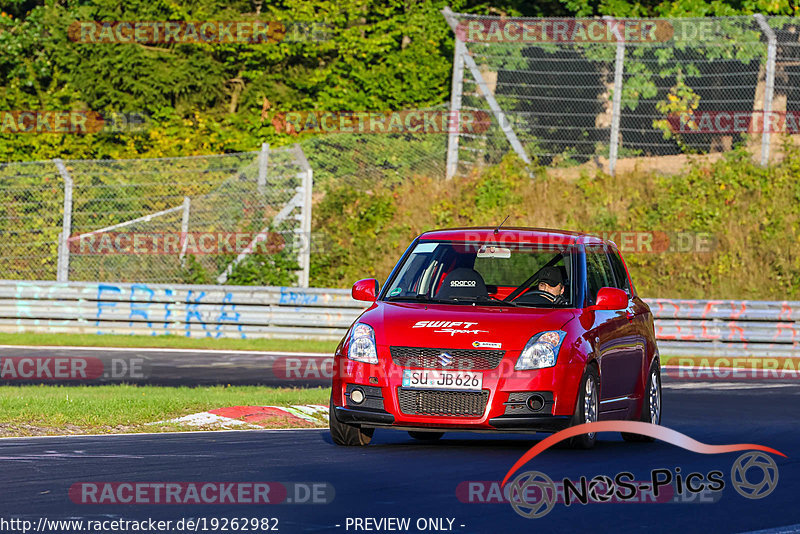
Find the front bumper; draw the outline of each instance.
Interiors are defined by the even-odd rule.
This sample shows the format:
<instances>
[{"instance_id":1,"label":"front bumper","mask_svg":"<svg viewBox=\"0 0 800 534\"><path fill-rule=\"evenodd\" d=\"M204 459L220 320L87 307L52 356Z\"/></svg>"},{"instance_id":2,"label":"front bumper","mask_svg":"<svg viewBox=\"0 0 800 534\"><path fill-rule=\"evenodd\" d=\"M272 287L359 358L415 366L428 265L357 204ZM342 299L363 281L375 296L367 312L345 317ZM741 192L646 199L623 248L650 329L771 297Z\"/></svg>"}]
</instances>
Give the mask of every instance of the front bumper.
<instances>
[{"instance_id":1,"label":"front bumper","mask_svg":"<svg viewBox=\"0 0 800 534\"><path fill-rule=\"evenodd\" d=\"M393 414L385 411L363 410L336 406L334 415L340 422L373 427L396 427L400 429L428 428L449 431L462 431L491 430L515 432L556 432L568 427L571 420L571 416L555 416L551 415L527 416L506 415L488 419L488 428L484 425L478 426L468 423L460 424L454 421L447 422L397 423Z\"/></svg>"},{"instance_id":2,"label":"front bumper","mask_svg":"<svg viewBox=\"0 0 800 534\"><path fill-rule=\"evenodd\" d=\"M513 371L513 365L519 352L506 353L504 363L496 370L484 370L482 392L486 404L477 409L460 410L458 406L435 414L414 410L415 403L409 401L409 389L402 386L402 370L411 368L395 365L387 353L383 358L379 347L379 364L371 364L352 361L340 355L336 356L333 390L334 414L340 422L376 427L394 427L400 429L435 429L445 431L488 431L555 432L568 427L574 411L578 388L585 364L580 360L573 361L562 353L561 360L555 367L531 371ZM524 406L524 400L533 394L541 394L545 399L544 407L534 412ZM350 394L355 387L365 392L365 400L359 404L351 401ZM418 405L430 406L431 394L421 394ZM453 396L459 392L449 391Z\"/></svg>"},{"instance_id":3,"label":"front bumper","mask_svg":"<svg viewBox=\"0 0 800 534\"><path fill-rule=\"evenodd\" d=\"M361 410L336 406L334 408L336 417L340 422L352 424L364 424L368 426L374 425L377 426L384 426L394 424L395 419L393 415L387 412L378 412L371 410Z\"/></svg>"}]
</instances>

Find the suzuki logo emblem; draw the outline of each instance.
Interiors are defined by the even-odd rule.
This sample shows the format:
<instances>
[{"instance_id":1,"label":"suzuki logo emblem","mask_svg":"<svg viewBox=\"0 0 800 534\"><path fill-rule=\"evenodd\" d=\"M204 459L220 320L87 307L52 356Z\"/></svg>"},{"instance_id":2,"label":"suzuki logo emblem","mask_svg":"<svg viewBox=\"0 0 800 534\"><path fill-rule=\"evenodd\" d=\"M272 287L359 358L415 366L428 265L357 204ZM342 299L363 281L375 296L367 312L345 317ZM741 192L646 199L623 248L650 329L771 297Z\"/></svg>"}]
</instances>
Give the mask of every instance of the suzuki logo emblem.
<instances>
[{"instance_id":1,"label":"suzuki logo emblem","mask_svg":"<svg viewBox=\"0 0 800 534\"><path fill-rule=\"evenodd\" d=\"M451 364L453 360L453 357L447 353L443 351L438 357L439 362L443 366L447 366Z\"/></svg>"}]
</instances>

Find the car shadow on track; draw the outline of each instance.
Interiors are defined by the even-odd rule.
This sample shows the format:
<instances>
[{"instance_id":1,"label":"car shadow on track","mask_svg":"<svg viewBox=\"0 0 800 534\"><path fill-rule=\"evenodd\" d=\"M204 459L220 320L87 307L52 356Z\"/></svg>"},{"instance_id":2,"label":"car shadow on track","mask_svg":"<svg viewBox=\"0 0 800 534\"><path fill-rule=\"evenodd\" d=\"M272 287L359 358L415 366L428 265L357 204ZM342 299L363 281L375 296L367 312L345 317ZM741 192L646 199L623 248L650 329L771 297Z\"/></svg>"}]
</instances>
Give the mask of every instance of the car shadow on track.
<instances>
[{"instance_id":1,"label":"car shadow on track","mask_svg":"<svg viewBox=\"0 0 800 534\"><path fill-rule=\"evenodd\" d=\"M429 450L445 449L454 450L486 450L516 452L521 454L537 444L551 434L528 435L524 434L492 434L453 432L434 442L424 442L413 439L404 431L377 429L371 443L366 449L373 448L385 450L390 449L407 449L411 448ZM600 437L593 448L588 451L570 449L566 442L554 445L551 449L569 451L576 454L595 452L631 453L644 451L648 454L660 449L670 447L664 443L632 443L624 442L618 434L609 434ZM321 437L327 444L334 445L328 431L322 430Z\"/></svg>"}]
</instances>

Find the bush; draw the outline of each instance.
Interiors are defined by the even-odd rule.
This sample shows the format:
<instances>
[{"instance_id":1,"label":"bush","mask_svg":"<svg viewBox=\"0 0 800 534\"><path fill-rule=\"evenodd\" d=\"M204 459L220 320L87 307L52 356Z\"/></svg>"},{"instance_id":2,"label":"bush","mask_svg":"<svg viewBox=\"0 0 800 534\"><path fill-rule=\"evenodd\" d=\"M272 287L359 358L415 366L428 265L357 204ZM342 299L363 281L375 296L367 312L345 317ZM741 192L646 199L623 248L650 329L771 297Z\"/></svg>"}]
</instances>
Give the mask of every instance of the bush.
<instances>
[{"instance_id":1,"label":"bush","mask_svg":"<svg viewBox=\"0 0 800 534\"><path fill-rule=\"evenodd\" d=\"M585 174L574 180L549 177L544 169L537 169L532 180L525 165L513 155L473 176L447 181L413 177L395 188L366 191L344 185L329 191L314 209L314 230L326 234L330 245L324 253L312 255L312 284L319 287L349 287L356 279L371 275L384 281L412 238L429 229L460 226L495 226L510 214L506 225L555 228L600 234L615 240L619 232L645 231L666 233L709 234L714 238L709 252L623 253L639 293L647 297L695 298L800 299L800 255L792 253L800 243L800 150L786 145L784 162L765 169L758 166L744 148L730 153L712 164L698 159L685 173L669 176L637 171L616 176Z\"/></svg>"}]
</instances>

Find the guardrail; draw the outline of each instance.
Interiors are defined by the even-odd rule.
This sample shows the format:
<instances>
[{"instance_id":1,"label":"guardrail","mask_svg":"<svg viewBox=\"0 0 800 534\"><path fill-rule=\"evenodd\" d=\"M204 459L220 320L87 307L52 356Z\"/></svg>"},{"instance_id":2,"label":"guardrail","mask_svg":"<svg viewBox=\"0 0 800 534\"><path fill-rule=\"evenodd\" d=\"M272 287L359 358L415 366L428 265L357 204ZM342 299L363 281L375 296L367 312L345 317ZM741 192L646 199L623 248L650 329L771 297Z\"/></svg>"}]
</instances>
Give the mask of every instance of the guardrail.
<instances>
[{"instance_id":1,"label":"guardrail","mask_svg":"<svg viewBox=\"0 0 800 534\"><path fill-rule=\"evenodd\" d=\"M0 332L15 332L172 335L195 337L276 338L338 340L364 308L364 304L351 299L349 289L304 289L281 287L224 286L27 281L0 281ZM800 357L800 302L648 299L656 319L656 332L661 353L666 356L761 357Z\"/></svg>"},{"instance_id":2,"label":"guardrail","mask_svg":"<svg viewBox=\"0 0 800 534\"><path fill-rule=\"evenodd\" d=\"M655 317L656 335L661 353L672 356L701 356L730 358L749 357L800 357L800 301L687 300L667 299L648 299L648 303Z\"/></svg>"},{"instance_id":3,"label":"guardrail","mask_svg":"<svg viewBox=\"0 0 800 534\"><path fill-rule=\"evenodd\" d=\"M272 287L109 283L0 281L0 332L30 332L161 335L168 334L196 337L225 337L246 338L269 337L319 339L339 339L364 306L352 299L349 290L307 289Z\"/></svg>"}]
</instances>

